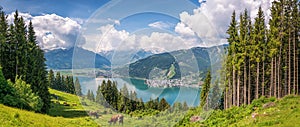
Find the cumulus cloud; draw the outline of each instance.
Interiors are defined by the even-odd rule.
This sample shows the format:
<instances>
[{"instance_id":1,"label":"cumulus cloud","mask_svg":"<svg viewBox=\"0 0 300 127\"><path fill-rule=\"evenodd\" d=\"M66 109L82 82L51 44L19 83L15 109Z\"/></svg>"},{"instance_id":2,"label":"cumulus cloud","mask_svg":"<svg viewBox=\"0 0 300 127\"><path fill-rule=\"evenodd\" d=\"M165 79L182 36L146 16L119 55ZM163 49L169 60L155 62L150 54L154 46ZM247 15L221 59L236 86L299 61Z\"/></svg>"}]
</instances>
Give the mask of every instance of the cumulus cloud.
<instances>
[{"instance_id":1,"label":"cumulus cloud","mask_svg":"<svg viewBox=\"0 0 300 127\"><path fill-rule=\"evenodd\" d=\"M175 32L179 33L180 35L187 36L195 36L195 32L189 27L188 27L183 23L181 22L177 24L175 28Z\"/></svg>"},{"instance_id":2,"label":"cumulus cloud","mask_svg":"<svg viewBox=\"0 0 300 127\"><path fill-rule=\"evenodd\" d=\"M190 48L195 46L199 46L199 42L200 40L195 36L180 36L168 33L154 32L148 35L139 35L131 34L128 32L124 30L119 31L115 29L115 27L111 24L107 24L109 25L102 26L98 28L99 32L98 34L82 35L87 39L87 43L83 46L87 49L97 52L107 51L114 50L126 51L131 50L135 50L142 49L156 53L158 53L182 49Z\"/></svg>"},{"instance_id":3,"label":"cumulus cloud","mask_svg":"<svg viewBox=\"0 0 300 127\"><path fill-rule=\"evenodd\" d=\"M78 34L81 28L81 24L77 22L70 18L66 17L62 17L58 15L54 14L46 14L38 16L33 16L27 13L19 13L19 15L23 17L26 23L28 23L31 19L33 24L35 32L36 32L37 40L42 49L47 50L57 49L62 48L68 48L73 47L76 40ZM8 20L9 22L13 22L14 13L13 13L8 16Z\"/></svg>"},{"instance_id":4,"label":"cumulus cloud","mask_svg":"<svg viewBox=\"0 0 300 127\"><path fill-rule=\"evenodd\" d=\"M243 12L245 8L249 11L252 20L256 17L257 11L260 5L265 10L269 10L272 0L261 1L253 0L242 1L238 0L210 0L206 2L198 1L204 3L199 7L194 9L192 13L185 12L179 13L180 22L176 24L174 30L175 34L156 32L146 35L135 34L131 34L124 30L116 30L113 24L119 24L114 22L110 19L106 20L108 24L98 28L98 33L87 35L84 36L90 44L84 45L89 49L96 52L106 51L113 50L126 50L139 49L137 48L148 50L157 53L176 50L200 46L206 47L218 45L227 43L226 36L226 31L230 22L231 15L234 9L235 10L238 18L239 14ZM158 21L147 25L151 28L168 29L172 26L165 21ZM265 11L266 21L268 21L270 12L269 11Z\"/></svg>"},{"instance_id":5,"label":"cumulus cloud","mask_svg":"<svg viewBox=\"0 0 300 127\"><path fill-rule=\"evenodd\" d=\"M152 23L148 25L149 27L161 29L167 29L171 28L171 24L170 23L166 23L161 21L157 21L157 22Z\"/></svg>"},{"instance_id":6,"label":"cumulus cloud","mask_svg":"<svg viewBox=\"0 0 300 127\"><path fill-rule=\"evenodd\" d=\"M239 14L244 11L245 7L249 12L252 20L256 17L257 11L260 5L264 9L269 11L265 11L266 21L268 21L270 13L269 9L273 0L266 0L262 1L252 0L211 0L204 2L201 0L198 2L203 3L200 8L194 9L193 14L190 14L186 12L182 12L180 15L180 21L188 26L183 28L181 23L177 24L176 28L178 28L177 32L184 31L187 27L196 32L196 33L208 46L217 44L224 43L224 38L226 38L226 31L230 22L230 17L234 9L236 12L238 18Z\"/></svg>"}]
</instances>

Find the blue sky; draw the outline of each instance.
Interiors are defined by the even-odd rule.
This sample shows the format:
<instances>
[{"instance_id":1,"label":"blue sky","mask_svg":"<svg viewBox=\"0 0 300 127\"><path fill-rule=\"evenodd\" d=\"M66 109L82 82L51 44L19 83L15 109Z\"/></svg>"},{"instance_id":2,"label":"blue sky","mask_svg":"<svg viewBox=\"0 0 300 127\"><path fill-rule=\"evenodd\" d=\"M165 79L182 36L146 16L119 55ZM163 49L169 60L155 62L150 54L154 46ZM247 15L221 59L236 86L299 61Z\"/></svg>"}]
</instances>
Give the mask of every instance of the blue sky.
<instances>
[{"instance_id":1,"label":"blue sky","mask_svg":"<svg viewBox=\"0 0 300 127\"><path fill-rule=\"evenodd\" d=\"M254 0L202 0L202 3L197 0L106 0L1 0L0 5L9 17L10 22L12 19L12 13L17 9L25 19L25 21L32 20L37 34L37 39L41 47L46 50L51 50L59 48L69 48L78 43L85 48L96 52L106 50L111 50L125 41L130 41L125 44L133 44L126 47L132 47L141 46L146 49L149 44L154 48L162 50L177 50L177 44L186 43L187 47L179 47L184 48L199 46L211 46L226 43L226 30L230 20L230 15L234 9L238 13L243 11L246 7L249 11L252 19L256 14L258 6L262 6L266 11L270 6L271 0L260 1ZM151 42L157 42L152 45ZM270 12L266 12L266 16Z\"/></svg>"},{"instance_id":2,"label":"blue sky","mask_svg":"<svg viewBox=\"0 0 300 127\"><path fill-rule=\"evenodd\" d=\"M34 15L49 14L54 13L61 16L65 17L80 18L86 19L90 16L99 8L110 1L111 0L0 0L0 4L3 8L5 12L10 13L16 10L16 9L20 11L21 12L26 12L31 14ZM200 5L198 1L199 0L189 0L194 4L199 6Z\"/></svg>"},{"instance_id":3,"label":"blue sky","mask_svg":"<svg viewBox=\"0 0 300 127\"><path fill-rule=\"evenodd\" d=\"M54 13L61 16L65 17L82 18L87 18L97 9L102 6L106 3L110 1L108 0L0 0L0 5L3 6L4 10L8 13L15 11L17 9L21 12L26 12L31 14L34 15L49 14Z\"/></svg>"}]
</instances>

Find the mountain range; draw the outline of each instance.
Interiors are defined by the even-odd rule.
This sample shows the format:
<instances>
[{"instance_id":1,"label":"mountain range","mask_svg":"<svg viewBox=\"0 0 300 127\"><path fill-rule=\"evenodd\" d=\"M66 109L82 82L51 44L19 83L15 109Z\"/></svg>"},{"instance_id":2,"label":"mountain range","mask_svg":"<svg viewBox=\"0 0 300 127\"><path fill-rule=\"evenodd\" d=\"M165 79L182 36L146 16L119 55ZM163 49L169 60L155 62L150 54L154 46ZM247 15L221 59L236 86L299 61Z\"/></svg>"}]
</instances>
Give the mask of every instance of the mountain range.
<instances>
[{"instance_id":1,"label":"mountain range","mask_svg":"<svg viewBox=\"0 0 300 127\"><path fill-rule=\"evenodd\" d=\"M126 77L132 77L146 79L177 79L189 76L190 78L199 79L199 77L204 77L207 71L211 70L215 72L221 67L220 61L221 63L222 58L221 58L224 50L224 46L226 47L226 45L221 45L222 46L206 47L196 47L189 49L185 49L169 52L157 54L154 54L150 56L136 61L121 67L112 68L112 71L115 76Z\"/></svg>"},{"instance_id":2,"label":"mountain range","mask_svg":"<svg viewBox=\"0 0 300 127\"><path fill-rule=\"evenodd\" d=\"M226 45L208 47L196 47L189 49L185 49L157 54L153 54L152 52L143 50L133 51L112 51L97 53L83 49L83 48L58 49L46 52L45 55L47 67L50 69L66 69L97 68L104 70L108 70L112 70L113 76L128 77L133 77L145 79L176 79L188 76L198 79L200 77L204 77L207 70L215 71L219 69L222 56L220 52L223 52ZM109 71L106 73L110 73ZM111 74L104 74L109 75Z\"/></svg>"},{"instance_id":3,"label":"mountain range","mask_svg":"<svg viewBox=\"0 0 300 127\"><path fill-rule=\"evenodd\" d=\"M110 68L111 63L110 62L109 60L102 56L91 51L83 49L84 48L75 47L77 48L72 47L74 48L66 49L58 49L45 52L46 64L48 69L63 69L82 68L96 68L105 69ZM77 56L73 57L73 55L74 54Z\"/></svg>"}]
</instances>

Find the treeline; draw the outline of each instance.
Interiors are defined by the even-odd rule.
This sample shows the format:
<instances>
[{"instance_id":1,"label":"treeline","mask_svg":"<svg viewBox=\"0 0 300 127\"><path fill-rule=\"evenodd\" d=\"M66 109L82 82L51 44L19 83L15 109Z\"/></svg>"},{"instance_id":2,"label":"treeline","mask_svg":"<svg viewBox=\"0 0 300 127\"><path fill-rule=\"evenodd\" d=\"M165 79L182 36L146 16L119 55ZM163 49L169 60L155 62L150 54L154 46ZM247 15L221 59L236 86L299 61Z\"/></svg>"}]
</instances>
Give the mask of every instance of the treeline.
<instances>
[{"instance_id":1,"label":"treeline","mask_svg":"<svg viewBox=\"0 0 300 127\"><path fill-rule=\"evenodd\" d=\"M160 99L159 98L153 99L149 98L151 99L147 102L145 104L142 99L137 97L137 93L135 91L133 92L128 90L126 85L125 85L119 90L118 91L117 84L115 81L113 82L109 80L107 81L104 80L100 86L99 85L95 95L92 90L88 90L87 97L87 99L94 101L99 104L103 105L106 107L110 107L120 112L126 113L130 113L139 110L147 110L151 109L155 110L162 111L169 109L186 110L184 111L188 110L188 106L186 102L182 103L184 104L179 103L175 103L172 109L170 105L164 98Z\"/></svg>"},{"instance_id":2,"label":"treeline","mask_svg":"<svg viewBox=\"0 0 300 127\"><path fill-rule=\"evenodd\" d=\"M299 23L300 18L299 3L297 0L279 0L272 3L271 12L271 17L269 21L268 28L267 26L264 13L261 7L259 9L256 17L252 23L247 10L240 14L238 22L236 19L236 13L233 12L230 25L227 31L229 44L226 61L225 60L223 75L226 86L224 97L224 104L225 108L229 108L233 106L239 106L242 104L250 104L254 98L256 99L262 96L280 98L286 95L294 94L298 94L299 90L299 31Z\"/></svg>"},{"instance_id":3,"label":"treeline","mask_svg":"<svg viewBox=\"0 0 300 127\"><path fill-rule=\"evenodd\" d=\"M64 76L59 73L61 72L56 72L56 76L53 71L54 70L50 70L48 74L48 83L50 87L50 88L54 89L68 93L73 94L77 94L75 95L82 96L81 89L80 83L78 78L76 76L75 83L73 77L74 76Z\"/></svg>"},{"instance_id":4,"label":"treeline","mask_svg":"<svg viewBox=\"0 0 300 127\"><path fill-rule=\"evenodd\" d=\"M18 15L18 11L15 12L14 17L13 23L9 24L7 20L7 15L3 12L1 7L0 12L0 65L2 69L4 77L9 80L13 83L17 83L16 80L21 80L25 82L25 84L29 84L32 93L36 95L41 98L42 102L42 107L40 112L47 112L50 107L50 94L48 90L47 77L46 78L47 73L45 63L44 53L42 49L38 45L36 39L35 32L31 21L27 24L25 24L24 19ZM4 92L5 90L1 89L0 92L2 101L3 100L2 96L10 95ZM15 105L13 100L7 105L12 105L17 107L21 106ZM12 90L11 94L14 94ZM0 102L3 103L3 101Z\"/></svg>"}]
</instances>

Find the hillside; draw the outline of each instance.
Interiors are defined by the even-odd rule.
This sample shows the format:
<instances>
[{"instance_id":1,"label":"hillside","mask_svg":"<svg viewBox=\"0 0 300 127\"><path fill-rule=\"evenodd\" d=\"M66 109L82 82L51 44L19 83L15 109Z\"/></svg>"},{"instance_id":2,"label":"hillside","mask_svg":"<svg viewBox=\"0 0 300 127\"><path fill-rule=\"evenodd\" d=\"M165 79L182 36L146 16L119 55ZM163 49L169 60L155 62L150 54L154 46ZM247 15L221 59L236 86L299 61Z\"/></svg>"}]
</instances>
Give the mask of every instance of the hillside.
<instances>
[{"instance_id":1,"label":"hillside","mask_svg":"<svg viewBox=\"0 0 300 127\"><path fill-rule=\"evenodd\" d=\"M118 74L122 76L124 76L121 74L129 74L130 77L134 77L146 79L153 79L157 78L162 79L160 78L177 79L186 76L197 74L200 72L205 72L209 69L211 65L210 61L210 57L208 53L207 48L199 47L189 49L185 50L180 50L166 53L156 54L155 54L143 59L141 59L122 68L118 68L114 70L114 73ZM168 74L172 74L171 76ZM126 68L129 67L129 69Z\"/></svg>"},{"instance_id":2,"label":"hillside","mask_svg":"<svg viewBox=\"0 0 300 127\"><path fill-rule=\"evenodd\" d=\"M78 63L76 67L76 68L80 69L81 68L100 68L104 69L109 67L110 65L110 61L104 57L98 54L96 54L90 51L80 48L72 48L68 49L58 49L45 52L46 64L48 68L53 69L72 69L72 63L74 62ZM74 57L73 58L73 54L75 54L78 56ZM75 58L77 59L72 59Z\"/></svg>"},{"instance_id":3,"label":"hillside","mask_svg":"<svg viewBox=\"0 0 300 127\"><path fill-rule=\"evenodd\" d=\"M283 127L288 126L292 127L300 125L299 116L300 118L300 96L288 96L278 100L274 98L269 99L263 98L254 101L251 105L239 107L234 107L227 110L216 110L212 112L210 116L206 121L190 122L190 117L199 115L201 117L201 109L197 108L193 108L186 113L182 112L168 113L168 111L159 113L155 112L147 112L154 115L145 116L141 119L127 115L125 115L124 124L125 127L138 126L142 127L145 126L172 126L177 123L177 126L255 126L270 126ZM79 101L80 98L74 95L54 90L50 90L51 94L57 96L60 104L57 104L56 98L52 98L52 107L48 115L41 114L5 106L0 104L0 120L1 126L7 127L16 126L28 126L41 127L45 126L54 127L70 127L99 126L98 124L105 126L109 125L107 122L115 112L94 103L86 99L81 100L86 103L83 108ZM91 118L86 114L86 110L101 111L99 119ZM269 103L270 102L274 102L276 106L271 106L267 107L262 105ZM69 104L76 104L76 106L62 106L63 102L67 102ZM250 117L253 113L257 113L255 118ZM136 114L143 116L145 112L141 112Z\"/></svg>"},{"instance_id":4,"label":"hillside","mask_svg":"<svg viewBox=\"0 0 300 127\"><path fill-rule=\"evenodd\" d=\"M300 125L300 96L296 96L290 95L278 100L274 98L262 98L253 101L251 105L246 105L239 107L233 107L229 109L225 110L218 110L212 111L210 115L206 121L190 122L190 118L193 116L198 116L202 117L206 114L201 114L201 108L196 108L189 111L183 120L181 120L176 126L234 126L232 127L240 126L238 127L249 126L258 127L262 126L285 127L296 127Z\"/></svg>"}]
</instances>

